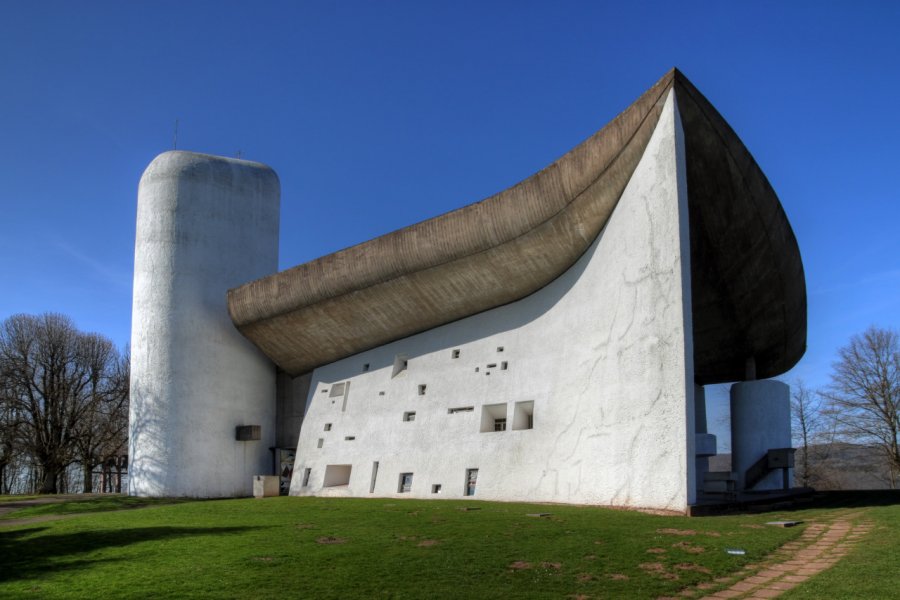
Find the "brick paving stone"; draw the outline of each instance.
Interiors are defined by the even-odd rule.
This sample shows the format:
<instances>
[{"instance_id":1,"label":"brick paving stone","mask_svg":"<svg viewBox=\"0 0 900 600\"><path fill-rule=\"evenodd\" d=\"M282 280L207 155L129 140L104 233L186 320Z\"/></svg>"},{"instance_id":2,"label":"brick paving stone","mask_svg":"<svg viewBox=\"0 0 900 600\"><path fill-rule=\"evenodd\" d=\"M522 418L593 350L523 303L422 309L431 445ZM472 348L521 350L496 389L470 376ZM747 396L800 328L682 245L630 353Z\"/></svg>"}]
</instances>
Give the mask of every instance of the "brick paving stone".
<instances>
[{"instance_id":1,"label":"brick paving stone","mask_svg":"<svg viewBox=\"0 0 900 600\"><path fill-rule=\"evenodd\" d=\"M773 582L769 587L778 590L782 591L786 591L796 587L797 583L795 583L784 581L777 582Z\"/></svg>"},{"instance_id":2,"label":"brick paving stone","mask_svg":"<svg viewBox=\"0 0 900 600\"><path fill-rule=\"evenodd\" d=\"M810 578L804 575L786 575L782 580L782 581L794 583L800 583L804 582Z\"/></svg>"},{"instance_id":3,"label":"brick paving stone","mask_svg":"<svg viewBox=\"0 0 900 600\"><path fill-rule=\"evenodd\" d=\"M741 596L741 592L728 590L722 590L710 596L710 598L719 598L724 599L735 598Z\"/></svg>"},{"instance_id":4,"label":"brick paving stone","mask_svg":"<svg viewBox=\"0 0 900 600\"><path fill-rule=\"evenodd\" d=\"M781 591L773 589L766 588L764 589L758 590L752 594L749 598L759 599L763 599L774 598L781 595Z\"/></svg>"},{"instance_id":5,"label":"brick paving stone","mask_svg":"<svg viewBox=\"0 0 900 600\"><path fill-rule=\"evenodd\" d=\"M759 586L756 584L750 583L746 581L742 581L744 582L739 582L731 586L729 590L745 592L749 592Z\"/></svg>"},{"instance_id":6,"label":"brick paving stone","mask_svg":"<svg viewBox=\"0 0 900 600\"><path fill-rule=\"evenodd\" d=\"M760 585L771 581L774 577L763 577L758 575L756 576L752 576L745 579L744 581L755 584Z\"/></svg>"}]
</instances>

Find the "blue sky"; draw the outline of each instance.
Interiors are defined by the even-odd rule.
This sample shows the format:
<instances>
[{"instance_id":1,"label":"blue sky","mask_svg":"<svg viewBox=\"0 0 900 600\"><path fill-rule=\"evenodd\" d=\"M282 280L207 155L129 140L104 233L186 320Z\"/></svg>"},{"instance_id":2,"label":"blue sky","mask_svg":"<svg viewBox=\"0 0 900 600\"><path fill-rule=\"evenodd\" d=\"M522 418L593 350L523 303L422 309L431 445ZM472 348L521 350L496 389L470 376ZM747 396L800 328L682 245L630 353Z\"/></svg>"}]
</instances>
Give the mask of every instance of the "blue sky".
<instances>
[{"instance_id":1,"label":"blue sky","mask_svg":"<svg viewBox=\"0 0 900 600\"><path fill-rule=\"evenodd\" d=\"M178 148L258 160L275 168L282 181L282 269L489 196L544 167L605 124L673 66L678 66L722 113L749 148L778 193L801 246L809 295L809 351L786 379L804 378L811 386L825 385L836 349L870 325L900 326L900 187L900 117L900 2L467 2L16 2L4 7L0 29L0 316L56 310L73 316L79 328L101 332L122 346L129 340L136 187L144 167L159 153L172 148L175 119L179 119Z\"/></svg>"}]
</instances>

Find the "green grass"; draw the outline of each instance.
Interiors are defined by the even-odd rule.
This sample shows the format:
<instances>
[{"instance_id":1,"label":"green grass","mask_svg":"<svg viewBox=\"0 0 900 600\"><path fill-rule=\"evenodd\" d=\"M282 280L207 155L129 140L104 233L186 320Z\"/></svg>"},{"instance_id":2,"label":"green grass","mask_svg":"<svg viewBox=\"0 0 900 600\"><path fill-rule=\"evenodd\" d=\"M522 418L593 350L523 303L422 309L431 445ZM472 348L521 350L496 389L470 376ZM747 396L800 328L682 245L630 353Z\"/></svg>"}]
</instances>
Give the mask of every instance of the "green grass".
<instances>
[{"instance_id":1,"label":"green grass","mask_svg":"<svg viewBox=\"0 0 900 600\"><path fill-rule=\"evenodd\" d=\"M103 512L131 508L142 508L153 505L162 504L169 504L187 501L183 499L156 499L140 498L116 495L90 497L83 499L76 498L66 501L35 505L16 510L0 517L0 525L5 520L39 517L49 515L64 515L97 512ZM34 499L40 497L24 497L6 496L0 498L0 502L14 502L19 500Z\"/></svg>"},{"instance_id":2,"label":"green grass","mask_svg":"<svg viewBox=\"0 0 900 600\"><path fill-rule=\"evenodd\" d=\"M595 598L649 598L675 594L683 587L731 573L800 534L800 528L751 528L775 517L771 514L691 519L585 507L443 501L361 499L273 498L179 503L129 511L88 513L69 519L0 528L0 597L87 598L281 597L330 598L548 598L582 594ZM133 500L119 497L104 505L108 508L127 506ZM746 549L744 557L726 554L729 546ZM551 512L549 517L526 517L536 512ZM85 503L96 508L101 505L91 499Z\"/></svg>"}]
</instances>

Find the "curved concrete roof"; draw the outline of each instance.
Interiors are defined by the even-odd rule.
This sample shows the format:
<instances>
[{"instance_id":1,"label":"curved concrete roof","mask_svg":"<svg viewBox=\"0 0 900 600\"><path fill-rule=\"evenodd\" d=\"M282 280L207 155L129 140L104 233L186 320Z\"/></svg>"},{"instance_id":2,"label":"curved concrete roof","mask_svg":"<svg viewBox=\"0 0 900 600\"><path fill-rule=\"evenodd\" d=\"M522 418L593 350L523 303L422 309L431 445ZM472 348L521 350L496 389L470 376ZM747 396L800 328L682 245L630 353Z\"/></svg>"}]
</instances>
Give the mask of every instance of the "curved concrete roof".
<instances>
[{"instance_id":1,"label":"curved concrete roof","mask_svg":"<svg viewBox=\"0 0 900 600\"><path fill-rule=\"evenodd\" d=\"M352 354L520 299L554 280L579 258L603 228L650 139L668 91L675 88L684 125L687 159L692 253L693 277L695 368L700 383L742 379L747 358L754 357L760 378L787 371L804 354L806 321L805 288L797 243L773 190L734 132L679 71L673 69L600 131L543 170L507 190L482 201L247 284L228 292L228 307L235 325L282 369L295 376Z\"/></svg>"}]
</instances>

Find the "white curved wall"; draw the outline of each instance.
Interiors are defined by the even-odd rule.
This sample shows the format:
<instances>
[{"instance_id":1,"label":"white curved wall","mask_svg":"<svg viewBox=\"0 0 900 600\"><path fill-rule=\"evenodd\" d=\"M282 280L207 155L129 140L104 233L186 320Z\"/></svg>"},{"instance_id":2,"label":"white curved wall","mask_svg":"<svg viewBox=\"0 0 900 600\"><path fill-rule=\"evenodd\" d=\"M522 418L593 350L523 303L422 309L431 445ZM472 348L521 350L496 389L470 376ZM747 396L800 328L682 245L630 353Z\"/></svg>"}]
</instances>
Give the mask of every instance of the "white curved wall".
<instances>
[{"instance_id":1,"label":"white curved wall","mask_svg":"<svg viewBox=\"0 0 900 600\"><path fill-rule=\"evenodd\" d=\"M226 290L277 271L280 187L277 176L270 168L258 163L179 151L162 153L146 168L139 186L137 220L131 350L130 462L129 493L133 495L216 497L252 494L252 476L271 472L270 447L274 442L275 367L233 327L226 308ZM262 425L262 440L246 442L235 441L235 426Z\"/></svg>"},{"instance_id":2,"label":"white curved wall","mask_svg":"<svg viewBox=\"0 0 900 600\"><path fill-rule=\"evenodd\" d=\"M732 470L738 474L738 489L745 489L744 477L747 470L771 449L791 448L790 387L782 382L774 380L759 380L736 383L732 385L730 393ZM758 490L783 489L783 475L781 469L769 473L751 489Z\"/></svg>"},{"instance_id":3,"label":"white curved wall","mask_svg":"<svg viewBox=\"0 0 900 600\"><path fill-rule=\"evenodd\" d=\"M675 98L671 92L648 147L603 232L579 261L558 279L527 298L324 366L313 372L307 411L301 430L290 494L456 498L463 496L467 469L479 468L475 498L601 504L681 510L694 501L694 432L688 216L682 133ZM512 430L518 402L533 402L533 429ZM508 430L482 432L485 411L494 418L505 410ZM350 475L346 484L326 486L326 472ZM400 473L414 473L410 492L399 492ZM393 377L398 355L408 358L407 369ZM416 412L415 421L403 422L404 412ZM449 414L450 409L470 406L473 411ZM379 463L373 487L373 465Z\"/></svg>"}]
</instances>

